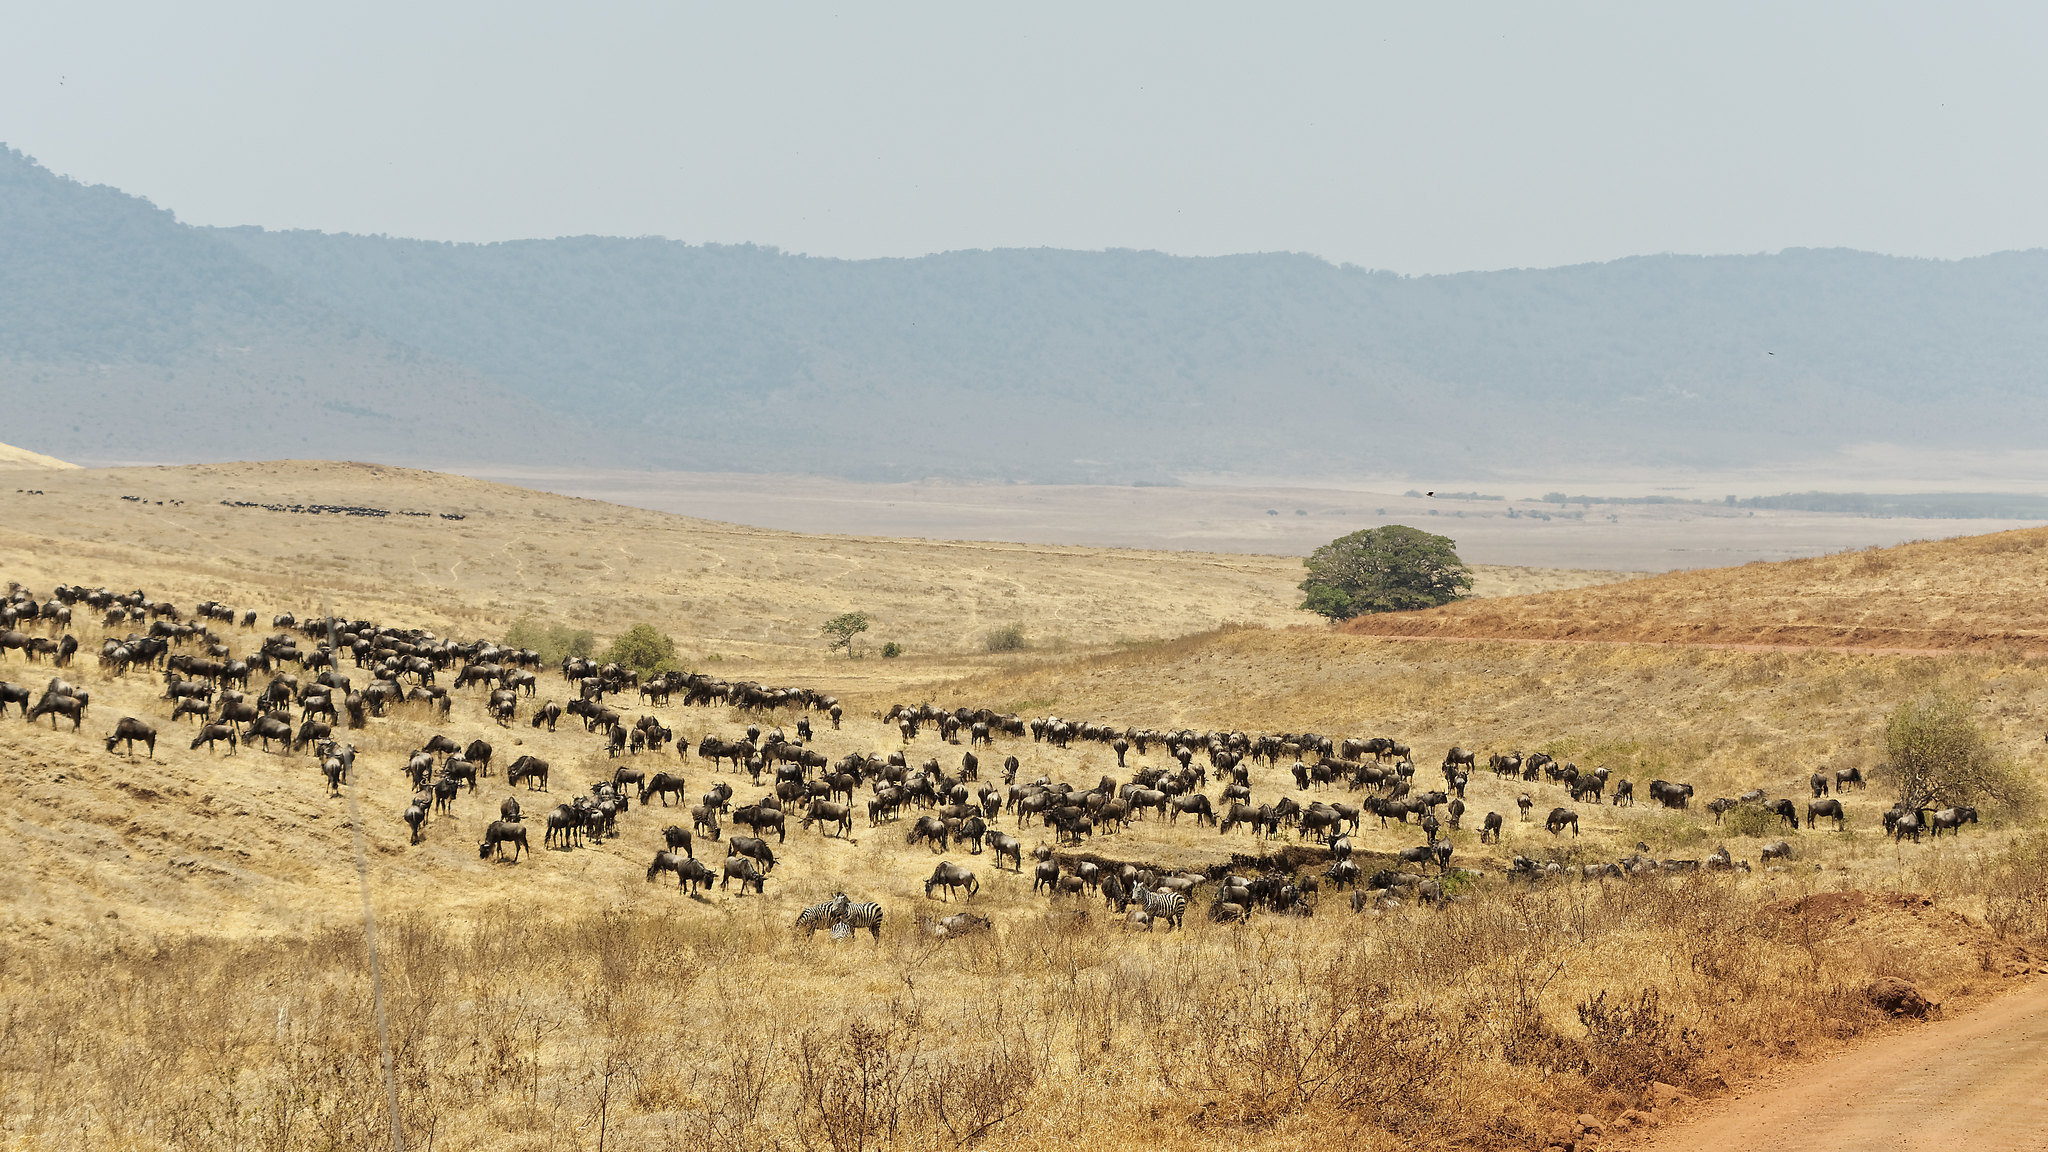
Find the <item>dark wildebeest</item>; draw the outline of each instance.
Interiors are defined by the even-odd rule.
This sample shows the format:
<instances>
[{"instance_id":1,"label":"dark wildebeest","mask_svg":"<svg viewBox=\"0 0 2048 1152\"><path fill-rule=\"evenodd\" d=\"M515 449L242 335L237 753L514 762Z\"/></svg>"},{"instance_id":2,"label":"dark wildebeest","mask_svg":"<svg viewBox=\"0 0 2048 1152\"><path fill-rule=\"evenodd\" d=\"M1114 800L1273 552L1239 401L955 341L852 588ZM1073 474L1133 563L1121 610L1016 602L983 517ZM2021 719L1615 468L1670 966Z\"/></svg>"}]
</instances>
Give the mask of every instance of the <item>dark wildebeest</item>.
<instances>
[{"instance_id":1,"label":"dark wildebeest","mask_svg":"<svg viewBox=\"0 0 2048 1152\"><path fill-rule=\"evenodd\" d=\"M1815 827L1816 820L1823 817L1832 819L1838 832L1844 829L1845 815L1842 805L1838 799L1813 799L1807 806L1806 820L1808 829Z\"/></svg>"},{"instance_id":2,"label":"dark wildebeest","mask_svg":"<svg viewBox=\"0 0 2048 1152\"><path fill-rule=\"evenodd\" d=\"M728 856L742 856L750 858L760 864L765 871L772 872L776 863L772 848L761 838L742 836L736 836L728 842Z\"/></svg>"},{"instance_id":3,"label":"dark wildebeest","mask_svg":"<svg viewBox=\"0 0 2048 1152\"><path fill-rule=\"evenodd\" d=\"M687 857L694 858L692 833L676 825L671 825L663 830L664 841L671 852L680 849Z\"/></svg>"},{"instance_id":4,"label":"dark wildebeest","mask_svg":"<svg viewBox=\"0 0 2048 1152\"><path fill-rule=\"evenodd\" d=\"M1799 829L1799 820L1796 808L1792 800L1781 798L1766 805L1767 809L1778 815L1782 821L1795 830Z\"/></svg>"},{"instance_id":5,"label":"dark wildebeest","mask_svg":"<svg viewBox=\"0 0 2048 1152\"><path fill-rule=\"evenodd\" d=\"M509 844L513 846L515 864L522 852L529 851L527 829L522 825L501 820L493 822L487 827L484 840L480 844L480 858L501 858L503 845Z\"/></svg>"},{"instance_id":6,"label":"dark wildebeest","mask_svg":"<svg viewBox=\"0 0 2048 1152\"><path fill-rule=\"evenodd\" d=\"M1567 825L1571 827L1575 837L1579 834L1579 818L1576 812L1570 809L1561 807L1552 809L1545 821L1546 830L1554 835L1558 833Z\"/></svg>"},{"instance_id":7,"label":"dark wildebeest","mask_svg":"<svg viewBox=\"0 0 2048 1152\"><path fill-rule=\"evenodd\" d=\"M668 806L669 796L673 795L678 805L686 803L686 785L683 777L665 772L655 772L640 789L639 798L643 808L650 793L658 798L664 807Z\"/></svg>"},{"instance_id":8,"label":"dark wildebeest","mask_svg":"<svg viewBox=\"0 0 2048 1152\"><path fill-rule=\"evenodd\" d=\"M965 887L969 899L978 891L978 881L974 873L963 866L943 861L935 869L932 875L925 883L925 890L928 900L934 887L945 887L948 902L954 889Z\"/></svg>"},{"instance_id":9,"label":"dark wildebeest","mask_svg":"<svg viewBox=\"0 0 2048 1152\"><path fill-rule=\"evenodd\" d=\"M211 752L215 742L221 740L227 741L231 755L239 742L233 726L226 724L209 724L204 726L192 741L190 747L195 751L203 742Z\"/></svg>"},{"instance_id":10,"label":"dark wildebeest","mask_svg":"<svg viewBox=\"0 0 2048 1152\"><path fill-rule=\"evenodd\" d=\"M411 843L417 844L423 836L423 827L427 819L427 809L416 796L404 813L404 819L411 829Z\"/></svg>"},{"instance_id":11,"label":"dark wildebeest","mask_svg":"<svg viewBox=\"0 0 2048 1152\"><path fill-rule=\"evenodd\" d=\"M1959 836L1961 824L1978 822L1978 811L1972 806L1955 806L1935 811L1929 822L1929 827L1932 834L1937 837L1945 830Z\"/></svg>"},{"instance_id":12,"label":"dark wildebeest","mask_svg":"<svg viewBox=\"0 0 2048 1152\"><path fill-rule=\"evenodd\" d=\"M509 796L501 804L501 819L510 823L520 823L522 819L521 806L515 797Z\"/></svg>"},{"instance_id":13,"label":"dark wildebeest","mask_svg":"<svg viewBox=\"0 0 2048 1152\"><path fill-rule=\"evenodd\" d=\"M729 855L724 863L722 876L719 887L724 890L735 876L741 880L741 893L743 896L750 883L758 894L765 895L765 884L766 874L759 868L754 860L748 857Z\"/></svg>"},{"instance_id":14,"label":"dark wildebeest","mask_svg":"<svg viewBox=\"0 0 2048 1152\"><path fill-rule=\"evenodd\" d=\"M1809 783L1812 797L1817 799L1829 795L1831 778L1828 773L1816 772L1810 776Z\"/></svg>"},{"instance_id":15,"label":"dark wildebeest","mask_svg":"<svg viewBox=\"0 0 2048 1152\"><path fill-rule=\"evenodd\" d=\"M807 810L800 827L807 829L814 823L821 824L821 834L830 835L824 825L835 825L840 837L850 839L853 828L852 808L847 804L814 799Z\"/></svg>"},{"instance_id":16,"label":"dark wildebeest","mask_svg":"<svg viewBox=\"0 0 2048 1152\"><path fill-rule=\"evenodd\" d=\"M507 775L508 785L517 786L523 779L530 790L534 790L537 781L539 790L547 791L549 768L548 762L529 755L523 755L509 765Z\"/></svg>"},{"instance_id":17,"label":"dark wildebeest","mask_svg":"<svg viewBox=\"0 0 2048 1152\"><path fill-rule=\"evenodd\" d=\"M1485 815L1481 836L1481 842L1485 843L1490 838L1493 843L1499 844L1502 827L1502 818L1499 813L1490 811Z\"/></svg>"},{"instance_id":18,"label":"dark wildebeest","mask_svg":"<svg viewBox=\"0 0 2048 1152\"><path fill-rule=\"evenodd\" d=\"M105 738L105 746L109 754L113 752L116 743L126 741L127 745L126 753L132 758L133 744L138 740L145 743L149 754L149 758L153 759L154 744L156 739L156 730L148 724L132 717L125 717L118 722L113 733Z\"/></svg>"}]
</instances>

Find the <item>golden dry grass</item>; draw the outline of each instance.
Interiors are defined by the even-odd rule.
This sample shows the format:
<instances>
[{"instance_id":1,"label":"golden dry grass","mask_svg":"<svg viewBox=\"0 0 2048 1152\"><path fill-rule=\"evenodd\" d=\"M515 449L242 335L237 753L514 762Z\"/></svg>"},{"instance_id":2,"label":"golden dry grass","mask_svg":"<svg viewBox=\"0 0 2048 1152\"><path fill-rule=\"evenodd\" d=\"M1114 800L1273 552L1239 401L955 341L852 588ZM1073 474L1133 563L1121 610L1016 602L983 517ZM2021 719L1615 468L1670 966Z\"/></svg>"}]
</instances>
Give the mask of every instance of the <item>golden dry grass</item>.
<instances>
[{"instance_id":1,"label":"golden dry grass","mask_svg":"<svg viewBox=\"0 0 2048 1152\"><path fill-rule=\"evenodd\" d=\"M1672 573L1603 587L1558 591L1518 600L1510 607L1471 600L1424 612L1359 618L1343 627L1360 635L1859 647L1919 650L2016 646L2039 650L2048 640L2048 531L2035 528L1774 563Z\"/></svg>"},{"instance_id":2,"label":"golden dry grass","mask_svg":"<svg viewBox=\"0 0 2048 1152\"><path fill-rule=\"evenodd\" d=\"M686 518L448 475L363 464L288 461L36 473L40 496L0 490L10 509L0 536L14 579L38 588L80 579L150 591L180 602L215 599L274 612L316 613L324 601L345 615L403 619L444 634L497 635L521 616L612 632L634 621L650 621L677 638L688 658L734 669L818 669L828 657L819 624L844 611L867 611L874 621L863 641L871 650L892 639L910 651L904 662L865 661L840 673L861 682L894 683L973 663L988 629L1016 624L1038 650L1092 649L1241 622L1284 625L1314 618L1298 611L1300 563L1285 557L796 534ZM1478 570L1478 592L1495 596L1614 579L1613 573L1486 567ZM425 513L374 518L226 506L223 501L284 505L346 505Z\"/></svg>"},{"instance_id":3,"label":"golden dry grass","mask_svg":"<svg viewBox=\"0 0 2048 1152\"><path fill-rule=\"evenodd\" d=\"M915 921L962 907L924 899L921 883L939 857L861 819L850 842L791 827L765 895L690 895L642 877L672 811L635 806L616 840L499 865L479 861L474 844L506 792L499 775L410 845L402 822L404 754L438 731L551 761L558 799L614 766L582 727L498 729L466 692L447 721L402 711L347 736L363 750L350 798L331 797L308 756L188 751L151 675L104 676L89 658L99 630L84 624L78 679L95 697L83 732L0 722L0 1134L34 1148L355 1148L380 1144L383 1098L347 812L360 805L409 1148L949 1148L981 1145L1281 1149L1334 1138L1362 1148L1540 1148L1558 1114L1636 1108L1651 1075L1700 1090L1878 1025L1858 991L1871 975L1907 975L1941 999L1988 992L2028 959L1984 928L1991 862L2025 823L1998 812L1963 839L1896 847L1873 830L1883 786L1851 796L1852 831L1803 833L1793 870L1524 888L1493 874L1512 852L1567 861L1616 858L1643 841L1659 856L1700 857L1719 840L1752 861L1760 840L1714 829L1706 814L1585 807L1585 836L1559 839L1514 819L1513 796L1528 787L1546 809L1562 790L1474 776L1471 807L1508 813L1506 844L1483 848L1459 832L1456 861L1484 872L1446 912L1401 908L1355 916L1334 892L1311 921L1265 916L1238 930L1207 923L1200 893L1183 932L1121 932L1099 902L1032 897L1029 881L956 849L984 884L967 906L996 922L989 937L934 943ZM1924 656L1375 640L1316 627L1232 628L1100 651L912 663L793 657L751 667L835 691L852 705L843 731L818 733L823 752L887 751L899 741L873 714L891 700L924 698L1126 723L1398 735L1415 745L1423 782L1446 745L1554 750L1622 773L1800 795L1812 763L1871 763L1874 728L1891 704L1936 685L1970 694L2006 749L2035 773L2048 666L2011 652ZM800 654L806 549L864 548L872 596L919 579L979 588L935 558L1010 556L1004 549L789 537L590 506L591 524L551 528L501 490L471 497L478 523L331 520L241 510L212 528L198 500L133 509L110 489L51 490L59 513L15 519L8 541L39 591L58 579L228 598L268 612L335 596L342 610L463 634L525 611L612 627L601 612L648 612L631 581L534 582L530 602L469 606L507 587L502 553L528 571L571 568L627 524L646 580L671 556L642 534L726 550L691 579L709 627L743 631L756 610ZM1192 625L1256 581L1197 559L1037 549L1016 552L1012 580L1057 583L1079 553L1103 589L1163 580ZM1183 822L1145 821L1087 846L1102 857L1180 867L1247 866L1268 846ZM841 888L889 908L883 942L794 938L795 911ZM982 758L1084 786L1117 769L1110 749L1006 740ZM410 545L445 562L446 579L379 583L363 559ZM122 714L150 718L162 732L156 762L106 753L97 740ZM736 733L749 718L726 709L641 709L659 714L684 739ZM1368 861L1415 841L1416 832L1368 823L1356 840ZM695 795L719 776L670 752L635 765L683 769ZM1255 768L1257 798L1295 791L1283 767ZM963 751L924 734L908 752L954 765ZM863 1077L872 1089L862 1128L843 1090ZM1070 587L1033 589L1034 604L1081 606ZM9 654L0 678L48 676ZM542 794L521 792L537 844ZM753 575L719 585L716 568L745 565ZM550 671L541 696L568 692Z\"/></svg>"}]
</instances>

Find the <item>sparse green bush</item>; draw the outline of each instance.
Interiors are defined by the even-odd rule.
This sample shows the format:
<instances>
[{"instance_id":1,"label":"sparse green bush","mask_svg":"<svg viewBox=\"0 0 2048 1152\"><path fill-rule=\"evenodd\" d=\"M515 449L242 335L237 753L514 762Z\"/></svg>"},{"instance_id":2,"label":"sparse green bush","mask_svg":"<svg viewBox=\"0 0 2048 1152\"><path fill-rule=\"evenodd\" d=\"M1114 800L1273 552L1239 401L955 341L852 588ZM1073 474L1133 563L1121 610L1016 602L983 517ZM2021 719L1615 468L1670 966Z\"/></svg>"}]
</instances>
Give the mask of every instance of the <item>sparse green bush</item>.
<instances>
[{"instance_id":1,"label":"sparse green bush","mask_svg":"<svg viewBox=\"0 0 2048 1152\"><path fill-rule=\"evenodd\" d=\"M544 664L558 666L565 657L590 657L596 650L595 632L562 624L544 625L529 618L521 618L508 629L503 644L516 648L531 648L539 654Z\"/></svg>"},{"instance_id":2,"label":"sparse green bush","mask_svg":"<svg viewBox=\"0 0 2048 1152\"><path fill-rule=\"evenodd\" d=\"M2033 786L2026 773L1995 747L1976 724L1969 701L1946 691L1933 691L1896 707L1887 719L1884 734L1887 763L1880 768L1895 785L1899 798L1917 805L1994 804L2012 808L2026 808L2033 800Z\"/></svg>"},{"instance_id":3,"label":"sparse green bush","mask_svg":"<svg viewBox=\"0 0 2048 1152\"><path fill-rule=\"evenodd\" d=\"M656 674L680 668L673 639L650 624L640 623L634 625L615 639L602 655L601 660L606 663L615 662L645 674Z\"/></svg>"},{"instance_id":4,"label":"sparse green bush","mask_svg":"<svg viewBox=\"0 0 2048 1152\"><path fill-rule=\"evenodd\" d=\"M903 648L899 643L891 641L884 644L880 653L883 658L897 658L903 654Z\"/></svg>"},{"instance_id":5,"label":"sparse green bush","mask_svg":"<svg viewBox=\"0 0 2048 1152\"><path fill-rule=\"evenodd\" d=\"M1722 829L1727 835L1755 838L1774 836L1782 829L1782 823L1777 814L1757 804L1741 804L1726 813L1721 822Z\"/></svg>"},{"instance_id":6,"label":"sparse green bush","mask_svg":"<svg viewBox=\"0 0 2048 1152\"><path fill-rule=\"evenodd\" d=\"M994 653L1005 653L1021 651L1028 646L1024 631L1019 624L1011 624L989 630L985 635L984 640L987 651Z\"/></svg>"}]
</instances>

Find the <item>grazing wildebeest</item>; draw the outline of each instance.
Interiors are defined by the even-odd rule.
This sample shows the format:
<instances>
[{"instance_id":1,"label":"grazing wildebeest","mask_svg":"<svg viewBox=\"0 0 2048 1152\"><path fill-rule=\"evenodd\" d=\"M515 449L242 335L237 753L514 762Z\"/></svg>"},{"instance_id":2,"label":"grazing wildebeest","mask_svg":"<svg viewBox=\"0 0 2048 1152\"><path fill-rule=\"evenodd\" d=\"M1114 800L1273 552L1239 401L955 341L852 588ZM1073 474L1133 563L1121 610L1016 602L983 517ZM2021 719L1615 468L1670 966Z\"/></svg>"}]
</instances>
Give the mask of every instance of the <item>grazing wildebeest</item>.
<instances>
[{"instance_id":1,"label":"grazing wildebeest","mask_svg":"<svg viewBox=\"0 0 2048 1152\"><path fill-rule=\"evenodd\" d=\"M1811 800L1807 807L1806 822L1807 829L1813 829L1818 818L1831 818L1837 831L1843 830L1845 822L1844 808L1837 798Z\"/></svg>"},{"instance_id":2,"label":"grazing wildebeest","mask_svg":"<svg viewBox=\"0 0 2048 1152\"><path fill-rule=\"evenodd\" d=\"M1959 837L1961 824L1978 822L1978 811L1972 806L1955 806L1935 811L1932 815L1928 825L1932 834L1937 837L1946 829Z\"/></svg>"},{"instance_id":3,"label":"grazing wildebeest","mask_svg":"<svg viewBox=\"0 0 2048 1152\"><path fill-rule=\"evenodd\" d=\"M1571 827L1575 837L1579 834L1579 818L1577 813L1570 809L1561 807L1552 809L1545 821L1546 830L1554 835L1567 825Z\"/></svg>"},{"instance_id":4,"label":"grazing wildebeest","mask_svg":"<svg viewBox=\"0 0 2048 1152\"><path fill-rule=\"evenodd\" d=\"M507 775L508 785L516 786L524 779L529 790L533 790L537 783L540 791L548 791L549 766L547 762L529 755L523 755L509 765Z\"/></svg>"},{"instance_id":5,"label":"grazing wildebeest","mask_svg":"<svg viewBox=\"0 0 2048 1152\"><path fill-rule=\"evenodd\" d=\"M936 886L944 886L949 901L953 890L964 887L970 900L978 890L978 880L973 872L960 865L942 861L935 869L932 875L925 883L926 898L931 898L932 889Z\"/></svg>"},{"instance_id":6,"label":"grazing wildebeest","mask_svg":"<svg viewBox=\"0 0 2048 1152\"><path fill-rule=\"evenodd\" d=\"M1809 784L1812 797L1817 799L1829 795L1831 778L1827 773L1817 772L1810 775Z\"/></svg>"},{"instance_id":7,"label":"grazing wildebeest","mask_svg":"<svg viewBox=\"0 0 2048 1152\"><path fill-rule=\"evenodd\" d=\"M411 829L411 843L417 844L423 836L423 827L427 819L427 809L416 796L404 813L404 819Z\"/></svg>"},{"instance_id":8,"label":"grazing wildebeest","mask_svg":"<svg viewBox=\"0 0 2048 1152\"><path fill-rule=\"evenodd\" d=\"M502 820L511 823L520 823L522 819L521 806L515 797L509 796L501 803L500 815Z\"/></svg>"},{"instance_id":9,"label":"grazing wildebeest","mask_svg":"<svg viewBox=\"0 0 2048 1152\"><path fill-rule=\"evenodd\" d=\"M195 751L203 742L211 752L216 741L225 740L228 744L231 755L239 742L233 726L226 724L209 724L204 726L192 741L190 747Z\"/></svg>"},{"instance_id":10,"label":"grazing wildebeest","mask_svg":"<svg viewBox=\"0 0 2048 1152\"><path fill-rule=\"evenodd\" d=\"M1487 842L1490 838L1493 843L1499 844L1502 827L1502 818L1499 813L1489 811L1484 820L1481 836L1481 843Z\"/></svg>"},{"instance_id":11,"label":"grazing wildebeest","mask_svg":"<svg viewBox=\"0 0 2048 1152\"><path fill-rule=\"evenodd\" d=\"M1853 783L1860 791L1867 786L1859 767L1855 767L1835 770L1835 789L1838 795L1844 785Z\"/></svg>"},{"instance_id":12,"label":"grazing wildebeest","mask_svg":"<svg viewBox=\"0 0 2048 1152\"><path fill-rule=\"evenodd\" d=\"M765 883L766 875L751 858L742 856L728 856L724 862L722 878L719 885L722 891L728 886L730 881L736 877L741 880L741 894L743 895L750 884L758 894L765 895Z\"/></svg>"},{"instance_id":13,"label":"grazing wildebeest","mask_svg":"<svg viewBox=\"0 0 2048 1152\"><path fill-rule=\"evenodd\" d=\"M1793 852L1792 845L1781 838L1762 847L1761 858L1763 862L1767 863L1775 859L1791 859Z\"/></svg>"},{"instance_id":14,"label":"grazing wildebeest","mask_svg":"<svg viewBox=\"0 0 2048 1152\"><path fill-rule=\"evenodd\" d=\"M0 714L4 714L4 708L11 703L19 708L24 719L26 719L30 706L32 691L27 687L10 683L0 683Z\"/></svg>"},{"instance_id":15,"label":"grazing wildebeest","mask_svg":"<svg viewBox=\"0 0 2048 1152\"><path fill-rule=\"evenodd\" d=\"M1799 827L1799 820L1796 807L1792 801L1783 797L1765 806L1772 811L1786 824L1796 831Z\"/></svg>"},{"instance_id":16,"label":"grazing wildebeest","mask_svg":"<svg viewBox=\"0 0 2048 1152\"><path fill-rule=\"evenodd\" d=\"M503 846L509 844L513 846L515 864L522 852L529 851L527 829L522 825L501 820L492 822L486 829L484 840L480 844L480 858L501 858Z\"/></svg>"},{"instance_id":17,"label":"grazing wildebeest","mask_svg":"<svg viewBox=\"0 0 2048 1152\"><path fill-rule=\"evenodd\" d=\"M764 840L754 837L736 836L728 842L728 856L744 856L753 859L763 867L764 871L773 872L776 862L773 850Z\"/></svg>"},{"instance_id":18,"label":"grazing wildebeest","mask_svg":"<svg viewBox=\"0 0 2048 1152\"><path fill-rule=\"evenodd\" d=\"M668 806L670 794L674 796L678 806L686 802L686 786L684 777L664 772L655 772L640 789L639 798L643 808L650 794L656 796L664 807Z\"/></svg>"},{"instance_id":19,"label":"grazing wildebeest","mask_svg":"<svg viewBox=\"0 0 2048 1152\"><path fill-rule=\"evenodd\" d=\"M57 717L62 716L72 719L75 732L80 728L87 701L81 697L45 693L42 699L25 714L25 719L32 722L45 714L51 716L53 731L57 726Z\"/></svg>"},{"instance_id":20,"label":"grazing wildebeest","mask_svg":"<svg viewBox=\"0 0 2048 1152\"><path fill-rule=\"evenodd\" d=\"M665 871L676 874L679 886L683 884L683 871L686 865L695 863L693 856L682 855L666 850L657 850L646 872L646 881L652 883L660 873Z\"/></svg>"},{"instance_id":21,"label":"grazing wildebeest","mask_svg":"<svg viewBox=\"0 0 2048 1152\"><path fill-rule=\"evenodd\" d=\"M1705 807L1714 814L1717 823L1722 822L1725 813L1737 807L1739 802L1731 798L1725 797L1718 797L1707 802Z\"/></svg>"},{"instance_id":22,"label":"grazing wildebeest","mask_svg":"<svg viewBox=\"0 0 2048 1152\"><path fill-rule=\"evenodd\" d=\"M692 830L706 834L715 841L722 838L722 831L718 823L716 810L701 804L691 808Z\"/></svg>"},{"instance_id":23,"label":"grazing wildebeest","mask_svg":"<svg viewBox=\"0 0 2048 1152\"><path fill-rule=\"evenodd\" d=\"M105 748L111 754L117 742L127 741L127 755L132 757L133 745L138 740L144 742L152 759L157 732L152 726L132 717L125 717L118 722L113 733L105 738Z\"/></svg>"}]
</instances>

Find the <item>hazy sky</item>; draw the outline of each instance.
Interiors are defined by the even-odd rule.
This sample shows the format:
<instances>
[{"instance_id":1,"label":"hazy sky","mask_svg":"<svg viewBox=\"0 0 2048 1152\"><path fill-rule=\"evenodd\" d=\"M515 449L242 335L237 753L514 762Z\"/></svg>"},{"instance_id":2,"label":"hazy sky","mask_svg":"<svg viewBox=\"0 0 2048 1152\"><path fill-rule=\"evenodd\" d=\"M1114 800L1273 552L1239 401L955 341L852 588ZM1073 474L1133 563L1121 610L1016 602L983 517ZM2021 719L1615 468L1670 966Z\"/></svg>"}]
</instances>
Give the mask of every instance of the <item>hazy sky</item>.
<instances>
[{"instance_id":1,"label":"hazy sky","mask_svg":"<svg viewBox=\"0 0 2048 1152\"><path fill-rule=\"evenodd\" d=\"M0 1L0 139L65 174L146 196L189 221L475 240L594 233L769 244L821 255L874 256L999 246L1134 247L1189 254L1292 249L1374 267L1416 272L1559 264L1650 252L1741 252L1838 245L1906 255L1957 256L2048 244L2048 5L1825 4L1099 5L434 4L34 4Z\"/></svg>"}]
</instances>

